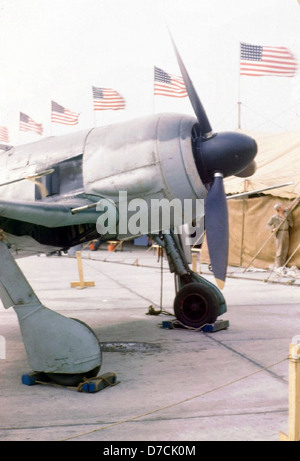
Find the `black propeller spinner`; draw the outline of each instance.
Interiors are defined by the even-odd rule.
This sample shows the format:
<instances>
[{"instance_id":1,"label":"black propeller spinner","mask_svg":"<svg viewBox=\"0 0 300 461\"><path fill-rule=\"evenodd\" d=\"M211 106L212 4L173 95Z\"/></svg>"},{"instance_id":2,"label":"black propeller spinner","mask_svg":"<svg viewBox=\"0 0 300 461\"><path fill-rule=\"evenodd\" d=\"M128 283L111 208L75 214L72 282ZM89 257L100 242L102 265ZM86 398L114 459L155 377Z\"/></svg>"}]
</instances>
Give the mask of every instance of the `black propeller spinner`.
<instances>
[{"instance_id":1,"label":"black propeller spinner","mask_svg":"<svg viewBox=\"0 0 300 461\"><path fill-rule=\"evenodd\" d=\"M195 161L202 180L208 189L208 193L205 202L205 223L207 242L212 268L218 287L223 288L226 277L228 254L228 241L229 237L227 201L223 182L223 178L232 175L244 177L252 175L256 168L254 160L257 150L257 146L255 140L243 134L235 132L213 133L211 126L202 104L184 65L171 34L170 35L189 98L199 123L199 135L193 142Z\"/></svg>"}]
</instances>

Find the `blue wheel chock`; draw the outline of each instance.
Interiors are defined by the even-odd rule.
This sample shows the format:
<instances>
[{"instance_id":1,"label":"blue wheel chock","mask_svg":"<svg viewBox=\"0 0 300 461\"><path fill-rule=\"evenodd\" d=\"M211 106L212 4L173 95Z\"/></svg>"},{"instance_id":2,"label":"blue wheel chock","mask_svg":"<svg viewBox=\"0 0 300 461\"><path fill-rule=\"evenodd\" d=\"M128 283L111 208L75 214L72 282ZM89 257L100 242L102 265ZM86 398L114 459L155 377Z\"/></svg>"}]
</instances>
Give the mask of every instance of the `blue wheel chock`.
<instances>
[{"instance_id":1,"label":"blue wheel chock","mask_svg":"<svg viewBox=\"0 0 300 461\"><path fill-rule=\"evenodd\" d=\"M69 388L75 390L79 392L89 393L93 393L98 392L105 388L109 386L113 386L118 384L117 378L115 373L109 372L89 379L85 379L77 386L66 386L60 385L53 383L49 377L45 373L41 372L35 372L31 373L22 375L22 384L29 386L40 384L49 385L53 385L56 387Z\"/></svg>"}]
</instances>

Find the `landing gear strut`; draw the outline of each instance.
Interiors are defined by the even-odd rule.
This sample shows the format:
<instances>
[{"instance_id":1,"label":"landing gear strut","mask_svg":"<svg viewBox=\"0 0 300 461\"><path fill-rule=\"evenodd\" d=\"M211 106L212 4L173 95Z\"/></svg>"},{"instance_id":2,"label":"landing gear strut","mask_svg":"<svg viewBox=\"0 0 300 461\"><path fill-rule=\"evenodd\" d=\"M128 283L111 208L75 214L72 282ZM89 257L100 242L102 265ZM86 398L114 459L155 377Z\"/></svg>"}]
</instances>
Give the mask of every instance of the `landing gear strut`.
<instances>
[{"instance_id":1,"label":"landing gear strut","mask_svg":"<svg viewBox=\"0 0 300 461\"><path fill-rule=\"evenodd\" d=\"M174 300L174 312L176 317L183 325L194 328L200 328L206 324L214 323L217 317L221 315L227 311L225 299L219 289L213 284L191 270L181 244L179 237L171 229L170 234L164 234L162 238L156 236L152 236L153 240L165 249L168 260L170 271L175 274L176 280L176 296Z\"/></svg>"},{"instance_id":2,"label":"landing gear strut","mask_svg":"<svg viewBox=\"0 0 300 461\"><path fill-rule=\"evenodd\" d=\"M43 372L56 382L65 385L76 385L85 377L96 376L102 363L100 344L94 332L82 322L66 317L43 306L15 261L5 243L0 240L0 297L5 308L13 307L18 317L23 340L30 365L35 372Z\"/></svg>"}]
</instances>

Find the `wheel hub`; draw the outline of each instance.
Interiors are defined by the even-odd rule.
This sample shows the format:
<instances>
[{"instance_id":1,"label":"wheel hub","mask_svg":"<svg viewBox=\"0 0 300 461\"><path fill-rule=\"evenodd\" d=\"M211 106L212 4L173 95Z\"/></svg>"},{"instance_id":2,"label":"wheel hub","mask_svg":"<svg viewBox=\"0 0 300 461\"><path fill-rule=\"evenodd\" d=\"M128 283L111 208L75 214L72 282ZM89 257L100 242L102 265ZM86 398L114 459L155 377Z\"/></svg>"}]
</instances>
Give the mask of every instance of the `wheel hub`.
<instances>
[{"instance_id":1,"label":"wheel hub","mask_svg":"<svg viewBox=\"0 0 300 461\"><path fill-rule=\"evenodd\" d=\"M201 320L206 315L208 310L208 306L206 300L200 295L196 293L191 293L191 294L186 297L186 298L182 300L182 309L183 313L188 319L195 320Z\"/></svg>"}]
</instances>

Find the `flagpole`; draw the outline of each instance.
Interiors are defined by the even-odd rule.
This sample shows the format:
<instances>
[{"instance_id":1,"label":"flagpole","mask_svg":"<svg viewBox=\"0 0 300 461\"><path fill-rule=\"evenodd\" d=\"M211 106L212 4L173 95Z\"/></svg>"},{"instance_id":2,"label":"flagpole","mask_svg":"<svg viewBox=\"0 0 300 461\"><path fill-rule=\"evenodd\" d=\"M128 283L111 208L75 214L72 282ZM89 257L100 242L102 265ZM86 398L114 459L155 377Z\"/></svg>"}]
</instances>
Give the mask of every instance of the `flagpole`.
<instances>
[{"instance_id":1,"label":"flagpole","mask_svg":"<svg viewBox=\"0 0 300 461\"><path fill-rule=\"evenodd\" d=\"M51 136L53 135L52 130L52 102L51 100L50 115L50 136Z\"/></svg>"},{"instance_id":2,"label":"flagpole","mask_svg":"<svg viewBox=\"0 0 300 461\"><path fill-rule=\"evenodd\" d=\"M237 105L238 103L238 129L241 129L241 102L239 99Z\"/></svg>"},{"instance_id":3,"label":"flagpole","mask_svg":"<svg viewBox=\"0 0 300 461\"><path fill-rule=\"evenodd\" d=\"M92 103L93 116L94 128L96 127L96 112L94 106L94 100Z\"/></svg>"},{"instance_id":4,"label":"flagpole","mask_svg":"<svg viewBox=\"0 0 300 461\"><path fill-rule=\"evenodd\" d=\"M241 45L240 43L239 58L239 72L238 89L238 103L237 101L238 107L238 129L241 129L241 104L242 104L240 99L242 98L240 97L241 91L241 74L240 69L241 51Z\"/></svg>"},{"instance_id":5,"label":"flagpole","mask_svg":"<svg viewBox=\"0 0 300 461\"><path fill-rule=\"evenodd\" d=\"M154 67L153 78L153 83L152 87L153 95L153 114L155 114L155 69Z\"/></svg>"},{"instance_id":6,"label":"flagpole","mask_svg":"<svg viewBox=\"0 0 300 461\"><path fill-rule=\"evenodd\" d=\"M96 112L94 108L94 103L92 100L92 107L93 115L93 119L94 129L96 126L96 116L95 112Z\"/></svg>"},{"instance_id":7,"label":"flagpole","mask_svg":"<svg viewBox=\"0 0 300 461\"><path fill-rule=\"evenodd\" d=\"M92 103L93 119L94 127L96 127L96 114L94 102L94 98L93 85L92 86Z\"/></svg>"}]
</instances>

